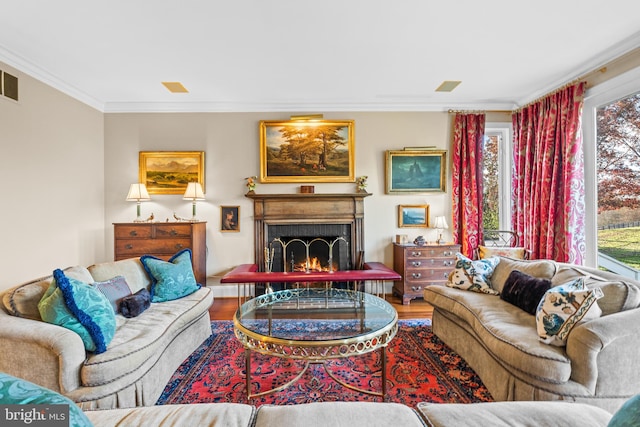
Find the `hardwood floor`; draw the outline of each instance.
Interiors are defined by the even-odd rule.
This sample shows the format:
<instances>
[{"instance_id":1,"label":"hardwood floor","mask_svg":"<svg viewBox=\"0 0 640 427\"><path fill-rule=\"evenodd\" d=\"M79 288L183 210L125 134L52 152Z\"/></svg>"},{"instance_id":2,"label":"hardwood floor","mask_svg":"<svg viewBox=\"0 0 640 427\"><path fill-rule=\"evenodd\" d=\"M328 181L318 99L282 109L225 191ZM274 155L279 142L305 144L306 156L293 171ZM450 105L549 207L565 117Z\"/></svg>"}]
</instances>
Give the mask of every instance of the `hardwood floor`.
<instances>
[{"instance_id":1,"label":"hardwood floor","mask_svg":"<svg viewBox=\"0 0 640 427\"><path fill-rule=\"evenodd\" d=\"M432 306L421 299L413 299L409 305L402 305L402 299L388 294L385 299L390 302L397 310L399 319L418 319L431 318L433 310ZM214 320L232 320L235 312L238 306L237 298L219 298L214 298L214 302L209 310L211 319Z\"/></svg>"}]
</instances>

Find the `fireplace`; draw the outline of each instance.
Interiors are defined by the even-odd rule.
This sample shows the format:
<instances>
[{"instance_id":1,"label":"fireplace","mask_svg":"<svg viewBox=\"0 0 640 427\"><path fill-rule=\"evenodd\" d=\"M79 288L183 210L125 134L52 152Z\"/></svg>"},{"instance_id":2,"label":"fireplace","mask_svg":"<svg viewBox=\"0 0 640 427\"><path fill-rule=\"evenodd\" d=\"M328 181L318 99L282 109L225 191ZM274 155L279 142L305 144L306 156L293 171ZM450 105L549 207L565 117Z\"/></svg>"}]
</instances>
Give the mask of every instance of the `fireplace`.
<instances>
[{"instance_id":1,"label":"fireplace","mask_svg":"<svg viewBox=\"0 0 640 427\"><path fill-rule=\"evenodd\" d=\"M313 258L319 258L320 268L339 270L347 270L355 268L356 262L364 249L363 221L364 217L364 199L370 193L335 194L305 193L301 194L247 194L254 202L254 237L255 261L260 271L266 271L265 258L273 255L270 263L272 271L280 272L311 268L310 264ZM256 288L256 294L262 293L265 287L258 284Z\"/></svg>"}]
</instances>

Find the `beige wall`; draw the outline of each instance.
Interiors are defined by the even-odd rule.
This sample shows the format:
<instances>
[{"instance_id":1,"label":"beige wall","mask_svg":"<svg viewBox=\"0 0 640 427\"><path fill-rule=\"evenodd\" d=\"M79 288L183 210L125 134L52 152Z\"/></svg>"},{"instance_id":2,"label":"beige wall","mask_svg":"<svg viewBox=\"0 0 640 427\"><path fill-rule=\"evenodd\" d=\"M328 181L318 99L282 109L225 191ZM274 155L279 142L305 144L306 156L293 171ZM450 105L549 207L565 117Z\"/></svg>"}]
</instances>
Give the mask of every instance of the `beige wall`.
<instances>
[{"instance_id":1,"label":"beige wall","mask_svg":"<svg viewBox=\"0 0 640 427\"><path fill-rule=\"evenodd\" d=\"M216 284L216 277L239 264L253 262L253 212L252 201L245 197L245 177L259 174L259 120L287 120L293 113L209 113L105 114L105 182L107 238L107 251L113 251L113 233L111 223L132 221L135 217L135 203L125 201L129 185L138 181L138 152L158 150L180 151L185 150L205 151L206 201L197 203L198 218L208 221L207 234L208 256L207 263L208 285ZM356 161L356 176L369 175L368 191L374 194L365 199L365 260L392 264L391 243L397 233L408 234L411 239L422 233L429 240L435 240L435 230L397 228L397 205L402 204L430 204L432 217L443 214L450 215L450 164L448 169L447 194L385 195L385 173L384 154L386 150L429 145L449 149L450 133L450 119L448 113L432 112L406 113L324 113L324 119L355 119ZM146 217L153 212L157 220L172 219L173 211L184 218L191 215L191 204L177 195L152 196L152 202L142 203L142 216ZM240 233L223 233L219 231L221 205L240 205L241 227ZM260 193L293 193L298 191L300 184L258 184L256 191ZM315 183L315 192L355 192L355 184Z\"/></svg>"},{"instance_id":2,"label":"beige wall","mask_svg":"<svg viewBox=\"0 0 640 427\"><path fill-rule=\"evenodd\" d=\"M0 211L0 221L2 225L0 290L24 281L51 273L53 269L79 264L86 265L105 257L104 226L104 127L102 113L0 62L0 68L19 77L19 103L0 96L0 197L3 202Z\"/></svg>"}]
</instances>

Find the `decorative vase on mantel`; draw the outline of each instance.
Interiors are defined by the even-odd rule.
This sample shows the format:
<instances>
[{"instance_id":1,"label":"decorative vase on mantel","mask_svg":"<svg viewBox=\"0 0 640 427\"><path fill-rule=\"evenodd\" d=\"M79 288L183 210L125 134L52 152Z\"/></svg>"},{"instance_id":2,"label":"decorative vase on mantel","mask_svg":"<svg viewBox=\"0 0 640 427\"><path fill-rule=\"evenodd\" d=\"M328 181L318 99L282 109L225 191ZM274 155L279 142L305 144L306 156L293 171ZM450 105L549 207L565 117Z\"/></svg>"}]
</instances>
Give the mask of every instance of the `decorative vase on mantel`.
<instances>
[{"instance_id":1,"label":"decorative vase on mantel","mask_svg":"<svg viewBox=\"0 0 640 427\"><path fill-rule=\"evenodd\" d=\"M256 181L257 177L255 176L252 176L245 178L247 182L246 181L246 186L248 189L247 195L251 195L255 194Z\"/></svg>"},{"instance_id":2,"label":"decorative vase on mantel","mask_svg":"<svg viewBox=\"0 0 640 427\"><path fill-rule=\"evenodd\" d=\"M366 193L367 182L368 176L361 176L356 179L357 188L357 192L360 193Z\"/></svg>"}]
</instances>

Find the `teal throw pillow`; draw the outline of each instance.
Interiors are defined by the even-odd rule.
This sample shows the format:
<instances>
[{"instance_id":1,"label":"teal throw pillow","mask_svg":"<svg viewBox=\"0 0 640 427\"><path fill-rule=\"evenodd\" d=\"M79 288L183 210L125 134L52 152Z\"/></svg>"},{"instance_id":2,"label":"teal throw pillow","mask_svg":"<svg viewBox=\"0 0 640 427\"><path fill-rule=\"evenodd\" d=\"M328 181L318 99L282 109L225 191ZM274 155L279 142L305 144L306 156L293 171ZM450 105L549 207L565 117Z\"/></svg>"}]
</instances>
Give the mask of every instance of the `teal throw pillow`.
<instances>
[{"instance_id":1,"label":"teal throw pillow","mask_svg":"<svg viewBox=\"0 0 640 427\"><path fill-rule=\"evenodd\" d=\"M38 304L38 308L42 319L46 322L58 325L76 332L81 338L87 351L93 352L97 354L105 352L115 333L116 327L115 313L110 302L97 288L78 280L65 276L62 270L56 269L53 273L53 279L49 287Z\"/></svg>"},{"instance_id":2,"label":"teal throw pillow","mask_svg":"<svg viewBox=\"0 0 640 427\"><path fill-rule=\"evenodd\" d=\"M86 416L75 403L66 397L60 394L48 389L22 379L0 372L0 404L5 405L68 405L69 409L69 421L68 425L71 427L92 427L93 425ZM4 419L5 411L1 411L4 412L0 416L0 420Z\"/></svg>"},{"instance_id":3,"label":"teal throw pillow","mask_svg":"<svg viewBox=\"0 0 640 427\"><path fill-rule=\"evenodd\" d=\"M640 426L640 394L628 399L613 416L609 422L607 427L635 427Z\"/></svg>"},{"instance_id":4,"label":"teal throw pillow","mask_svg":"<svg viewBox=\"0 0 640 427\"><path fill-rule=\"evenodd\" d=\"M151 302L163 302L178 299L188 295L198 290L200 286L195 279L192 266L192 255L190 249L185 249L173 255L168 262L150 255L145 255L140 258L144 268L151 278Z\"/></svg>"}]
</instances>

